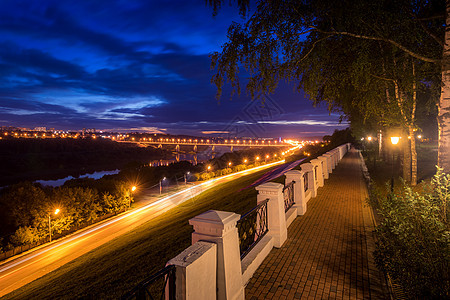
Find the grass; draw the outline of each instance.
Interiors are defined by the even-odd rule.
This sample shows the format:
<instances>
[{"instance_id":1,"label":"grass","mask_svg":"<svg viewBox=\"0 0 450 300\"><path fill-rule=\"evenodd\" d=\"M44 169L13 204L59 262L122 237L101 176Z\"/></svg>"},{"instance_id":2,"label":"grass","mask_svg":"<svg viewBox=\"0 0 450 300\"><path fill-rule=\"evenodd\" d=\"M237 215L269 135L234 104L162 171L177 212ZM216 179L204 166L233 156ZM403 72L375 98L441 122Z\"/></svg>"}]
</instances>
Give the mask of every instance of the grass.
<instances>
[{"instance_id":1,"label":"grass","mask_svg":"<svg viewBox=\"0 0 450 300\"><path fill-rule=\"evenodd\" d=\"M136 229L117 238L64 265L56 270L5 296L5 299L68 299L81 298L96 299L119 298L153 273L165 266L166 262L177 255L191 244L192 227L188 223L189 219L210 209L235 212L241 215L256 205L256 198L257 192L252 188L240 191L269 170L264 170L218 186L213 188L144 224Z\"/></svg>"}]
</instances>

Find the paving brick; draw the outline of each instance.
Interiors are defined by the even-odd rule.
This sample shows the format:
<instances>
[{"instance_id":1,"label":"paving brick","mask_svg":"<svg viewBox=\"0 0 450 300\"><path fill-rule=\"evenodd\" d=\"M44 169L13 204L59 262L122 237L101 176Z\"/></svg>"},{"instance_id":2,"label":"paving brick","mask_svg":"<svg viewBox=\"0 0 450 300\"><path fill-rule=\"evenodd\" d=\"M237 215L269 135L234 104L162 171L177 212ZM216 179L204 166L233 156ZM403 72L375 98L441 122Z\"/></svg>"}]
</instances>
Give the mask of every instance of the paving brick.
<instances>
[{"instance_id":1,"label":"paving brick","mask_svg":"<svg viewBox=\"0 0 450 300\"><path fill-rule=\"evenodd\" d=\"M246 289L246 297L252 295L250 299L278 299L281 295L287 299L385 299L383 280L380 273L374 267L372 253L374 249L374 243L372 234L373 226L370 210L365 203L367 192L361 173L360 159L358 153L352 149L341 161L326 181L324 187L318 188L318 195L307 203L307 211L305 215L297 217L288 229L288 238L283 246L279 249L273 249L255 273Z\"/></svg>"}]
</instances>

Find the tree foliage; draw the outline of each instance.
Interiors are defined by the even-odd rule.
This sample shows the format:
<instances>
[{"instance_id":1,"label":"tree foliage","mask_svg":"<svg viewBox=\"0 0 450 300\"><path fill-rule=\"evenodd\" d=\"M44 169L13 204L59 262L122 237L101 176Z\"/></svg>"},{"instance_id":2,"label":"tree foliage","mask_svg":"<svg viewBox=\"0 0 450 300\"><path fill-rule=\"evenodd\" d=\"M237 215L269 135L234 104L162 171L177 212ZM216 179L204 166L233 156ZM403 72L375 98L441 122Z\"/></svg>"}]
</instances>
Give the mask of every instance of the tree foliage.
<instances>
[{"instance_id":1,"label":"tree foliage","mask_svg":"<svg viewBox=\"0 0 450 300\"><path fill-rule=\"evenodd\" d=\"M49 216L52 233L61 233L94 221L98 218L106 214L116 213L125 210L133 200L129 185L124 182L110 179L108 183L110 187L109 191L98 191L95 187L95 182L90 186L64 186L56 188L44 188L38 184L33 184L29 182L22 183L5 188L0 197L0 205L3 210L3 214L8 217L0 220L1 233L6 236L10 231L14 231L9 240L14 246L34 242L47 237L49 233ZM98 181L100 188L104 187L104 181ZM60 210L58 214L54 214L56 207Z\"/></svg>"},{"instance_id":2,"label":"tree foliage","mask_svg":"<svg viewBox=\"0 0 450 300\"><path fill-rule=\"evenodd\" d=\"M386 198L372 195L379 213L382 217L382 221L376 230L378 241L375 256L378 266L399 282L411 298L438 298L442 299L450 297L450 179L450 175L442 173L441 168L433 178L431 186L426 186L425 191L415 192L409 187L405 186L403 192Z\"/></svg>"}]
</instances>

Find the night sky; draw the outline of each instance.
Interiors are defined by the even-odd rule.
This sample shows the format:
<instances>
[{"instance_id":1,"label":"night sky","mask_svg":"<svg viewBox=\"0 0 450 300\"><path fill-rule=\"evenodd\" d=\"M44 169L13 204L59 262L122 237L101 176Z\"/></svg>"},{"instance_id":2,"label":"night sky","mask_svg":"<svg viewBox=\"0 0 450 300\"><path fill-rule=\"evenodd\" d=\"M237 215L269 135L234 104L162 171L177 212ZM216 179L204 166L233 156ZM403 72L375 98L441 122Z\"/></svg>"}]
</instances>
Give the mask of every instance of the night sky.
<instances>
[{"instance_id":1,"label":"night sky","mask_svg":"<svg viewBox=\"0 0 450 300\"><path fill-rule=\"evenodd\" d=\"M147 0L99 1L38 1L2 0L0 14L0 126L36 127L41 126L58 129L77 129L88 128L122 130L140 130L178 134L208 135L213 134L245 136L285 137L323 136L348 125L338 123L338 115L330 115L325 107L314 108L311 101L301 94L293 92L293 87L282 84L275 94L265 99L264 105L257 101L252 102L244 93L239 97L235 96L230 101L230 86L226 87L220 102L215 98L216 87L209 82L213 73L210 69L210 53L218 50L225 41L228 27L232 21L243 22L236 8L224 6L214 18L211 8L203 1L155 1Z\"/></svg>"}]
</instances>

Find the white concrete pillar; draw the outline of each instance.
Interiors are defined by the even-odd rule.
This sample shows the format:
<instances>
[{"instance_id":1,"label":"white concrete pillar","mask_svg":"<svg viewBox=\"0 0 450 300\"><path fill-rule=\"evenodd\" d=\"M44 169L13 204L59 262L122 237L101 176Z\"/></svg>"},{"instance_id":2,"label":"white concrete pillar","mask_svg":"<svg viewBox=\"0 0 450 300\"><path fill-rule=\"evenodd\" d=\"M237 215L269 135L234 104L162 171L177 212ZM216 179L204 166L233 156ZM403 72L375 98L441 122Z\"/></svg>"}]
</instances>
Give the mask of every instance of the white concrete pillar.
<instances>
[{"instance_id":1,"label":"white concrete pillar","mask_svg":"<svg viewBox=\"0 0 450 300\"><path fill-rule=\"evenodd\" d=\"M314 178L314 166L310 163L305 163L300 165L303 172L307 172L308 182L308 188L311 192L311 197L316 197L317 193L317 187L316 182Z\"/></svg>"},{"instance_id":2,"label":"white concrete pillar","mask_svg":"<svg viewBox=\"0 0 450 300\"><path fill-rule=\"evenodd\" d=\"M332 155L328 152L324 154L323 153L323 157L325 157L327 161L327 173L330 174L332 173Z\"/></svg>"},{"instance_id":3,"label":"white concrete pillar","mask_svg":"<svg viewBox=\"0 0 450 300\"><path fill-rule=\"evenodd\" d=\"M217 259L217 246L215 243L200 241L197 242L169 261L168 264L176 266L176 274L175 287L176 289L175 296L177 300L187 300L206 299L215 300L217 291L216 285Z\"/></svg>"},{"instance_id":4,"label":"white concrete pillar","mask_svg":"<svg viewBox=\"0 0 450 300\"><path fill-rule=\"evenodd\" d=\"M297 215L304 215L307 209L307 200L305 196L303 177L303 172L302 172L298 170L291 170L285 173L286 177L286 184L291 183L289 182L295 181L294 188L294 200L295 204L294 205L297 209Z\"/></svg>"},{"instance_id":5,"label":"white concrete pillar","mask_svg":"<svg viewBox=\"0 0 450 300\"><path fill-rule=\"evenodd\" d=\"M269 198L267 210L268 218L268 234L273 237L274 241L274 247L279 248L283 245L287 238L287 229L285 217L283 190L284 186L280 183L268 182L255 187L258 192L257 199L257 204Z\"/></svg>"},{"instance_id":6,"label":"white concrete pillar","mask_svg":"<svg viewBox=\"0 0 450 300\"><path fill-rule=\"evenodd\" d=\"M338 147L339 153L339 160L341 160L343 158L344 154L344 146L342 145Z\"/></svg>"},{"instance_id":7,"label":"white concrete pillar","mask_svg":"<svg viewBox=\"0 0 450 300\"><path fill-rule=\"evenodd\" d=\"M336 149L334 149L328 152L329 154L330 152L332 163L332 169L334 170L337 164Z\"/></svg>"},{"instance_id":8,"label":"white concrete pillar","mask_svg":"<svg viewBox=\"0 0 450 300\"><path fill-rule=\"evenodd\" d=\"M217 244L217 299L221 300L230 299L244 299L244 290L242 278L238 231L235 223L240 219L240 215L231 212L217 211L211 210L194 217L188 221L194 228L192 235L192 242L193 244L201 240L211 242Z\"/></svg>"},{"instance_id":9,"label":"white concrete pillar","mask_svg":"<svg viewBox=\"0 0 450 300\"><path fill-rule=\"evenodd\" d=\"M322 161L318 159L314 159L310 161L313 164L314 168L314 173L316 181L317 187L322 187L324 184L324 179L322 167Z\"/></svg>"},{"instance_id":10,"label":"white concrete pillar","mask_svg":"<svg viewBox=\"0 0 450 300\"><path fill-rule=\"evenodd\" d=\"M328 179L329 175L328 176L328 171L327 158L322 155L317 158L318 159L321 161L322 167L323 176L324 180L327 179Z\"/></svg>"}]
</instances>

